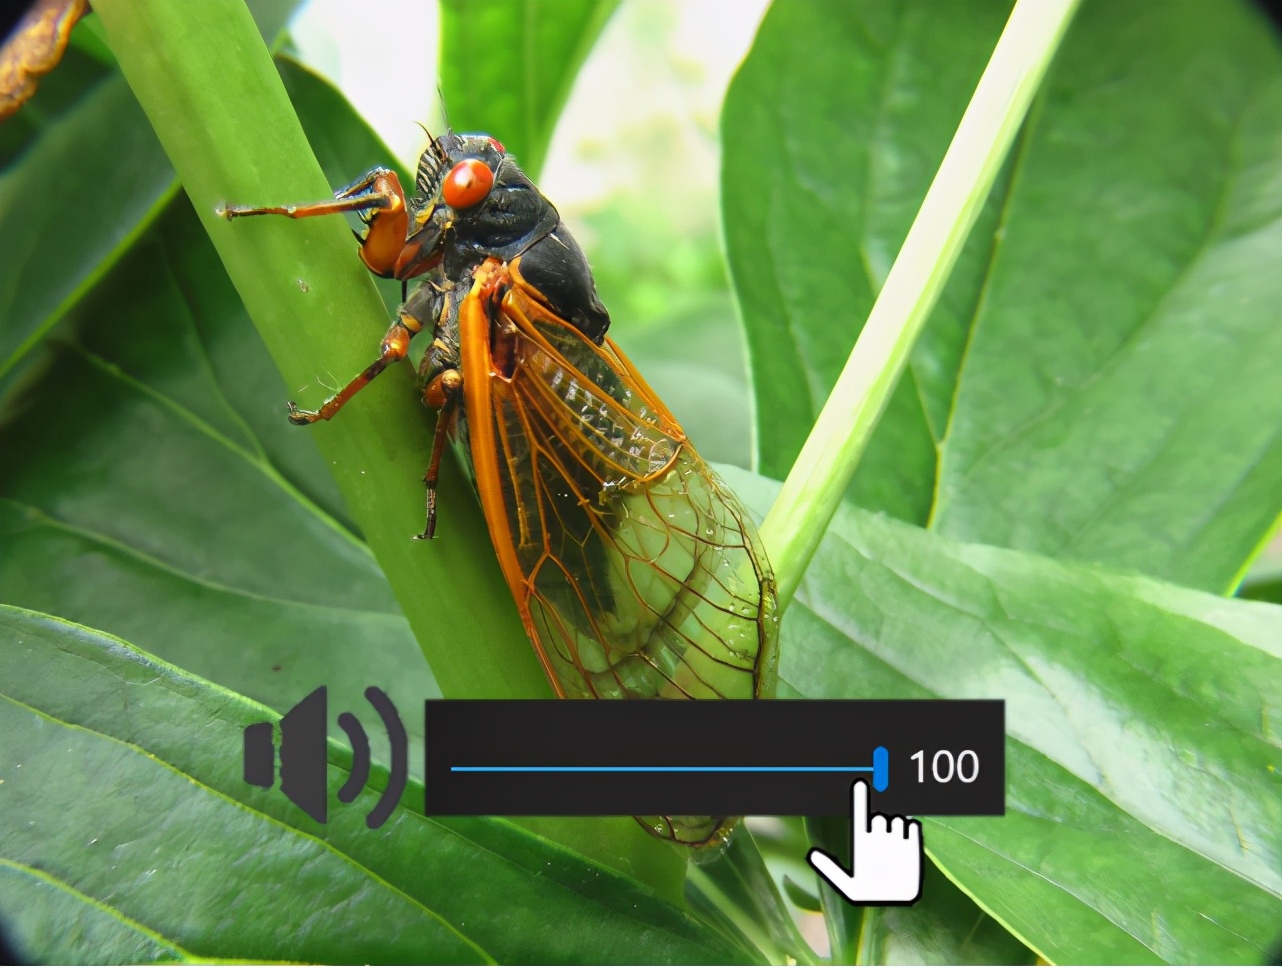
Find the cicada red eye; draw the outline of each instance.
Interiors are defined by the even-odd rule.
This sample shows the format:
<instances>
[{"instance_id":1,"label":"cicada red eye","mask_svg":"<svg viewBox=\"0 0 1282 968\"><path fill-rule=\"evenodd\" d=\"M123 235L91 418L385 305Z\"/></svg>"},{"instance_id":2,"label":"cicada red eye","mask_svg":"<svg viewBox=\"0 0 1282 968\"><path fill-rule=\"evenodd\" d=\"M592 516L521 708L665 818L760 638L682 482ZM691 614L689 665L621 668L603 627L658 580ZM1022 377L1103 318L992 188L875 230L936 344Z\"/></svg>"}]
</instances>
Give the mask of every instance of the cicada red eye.
<instances>
[{"instance_id":1,"label":"cicada red eye","mask_svg":"<svg viewBox=\"0 0 1282 968\"><path fill-rule=\"evenodd\" d=\"M491 136L488 140L492 147L501 154L506 152L502 143Z\"/></svg>"},{"instance_id":2,"label":"cicada red eye","mask_svg":"<svg viewBox=\"0 0 1282 968\"><path fill-rule=\"evenodd\" d=\"M494 174L484 162L478 159L465 159L455 165L445 177L442 187L442 194L446 203L456 209L465 209L477 205L487 197L494 184Z\"/></svg>"}]
</instances>

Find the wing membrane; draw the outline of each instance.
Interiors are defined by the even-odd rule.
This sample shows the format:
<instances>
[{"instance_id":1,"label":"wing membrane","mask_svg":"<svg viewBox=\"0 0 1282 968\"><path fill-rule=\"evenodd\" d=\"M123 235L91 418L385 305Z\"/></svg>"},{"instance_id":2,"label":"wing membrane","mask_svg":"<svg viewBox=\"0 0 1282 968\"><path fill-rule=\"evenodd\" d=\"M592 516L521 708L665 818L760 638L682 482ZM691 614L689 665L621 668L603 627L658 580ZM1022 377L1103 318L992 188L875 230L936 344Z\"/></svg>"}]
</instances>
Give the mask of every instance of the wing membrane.
<instances>
[{"instance_id":1,"label":"wing membrane","mask_svg":"<svg viewBox=\"0 0 1282 968\"><path fill-rule=\"evenodd\" d=\"M612 698L751 698L768 689L773 674L775 621L772 585L745 510L688 443L678 425L610 341L599 348L516 287L503 300L499 329L512 365L510 375L493 374L489 391L500 491L512 547L524 583L513 589L545 664L566 696Z\"/></svg>"}]
</instances>

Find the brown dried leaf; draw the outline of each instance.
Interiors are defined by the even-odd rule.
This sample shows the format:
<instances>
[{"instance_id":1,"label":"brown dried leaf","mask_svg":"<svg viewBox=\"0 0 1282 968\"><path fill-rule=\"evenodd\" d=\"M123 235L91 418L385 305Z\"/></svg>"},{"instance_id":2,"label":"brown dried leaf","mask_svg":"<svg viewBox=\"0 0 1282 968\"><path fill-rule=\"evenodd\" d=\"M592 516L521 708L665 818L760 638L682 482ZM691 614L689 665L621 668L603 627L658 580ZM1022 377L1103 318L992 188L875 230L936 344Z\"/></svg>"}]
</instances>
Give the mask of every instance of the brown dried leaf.
<instances>
[{"instance_id":1,"label":"brown dried leaf","mask_svg":"<svg viewBox=\"0 0 1282 968\"><path fill-rule=\"evenodd\" d=\"M14 113L35 93L40 78L57 66L67 45L72 28L88 9L88 0L36 0L0 50L0 122Z\"/></svg>"}]
</instances>

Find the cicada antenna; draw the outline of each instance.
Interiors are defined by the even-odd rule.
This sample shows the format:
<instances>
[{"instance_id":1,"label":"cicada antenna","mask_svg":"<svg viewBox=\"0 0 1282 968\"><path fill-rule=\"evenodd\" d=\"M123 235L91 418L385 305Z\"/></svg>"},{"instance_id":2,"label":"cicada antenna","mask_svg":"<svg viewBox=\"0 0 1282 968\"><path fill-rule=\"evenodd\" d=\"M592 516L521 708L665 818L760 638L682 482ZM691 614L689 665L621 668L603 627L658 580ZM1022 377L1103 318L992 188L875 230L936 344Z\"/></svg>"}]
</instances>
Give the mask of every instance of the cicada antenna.
<instances>
[{"instance_id":1,"label":"cicada antenna","mask_svg":"<svg viewBox=\"0 0 1282 968\"><path fill-rule=\"evenodd\" d=\"M414 123L424 132L429 142L420 157L415 182L415 186L420 196L425 196L430 193L431 186L440 173L440 168L447 159L439 139L433 136L427 126L415 119Z\"/></svg>"},{"instance_id":2,"label":"cicada antenna","mask_svg":"<svg viewBox=\"0 0 1282 968\"><path fill-rule=\"evenodd\" d=\"M450 135L454 133L450 122L442 85L438 79L437 89L439 105L441 110L441 115L444 121L446 129L446 133Z\"/></svg>"},{"instance_id":3,"label":"cicada antenna","mask_svg":"<svg viewBox=\"0 0 1282 968\"><path fill-rule=\"evenodd\" d=\"M414 119L414 123L423 131L427 138L429 147L438 159L444 161L437 139L431 133L426 125Z\"/></svg>"}]
</instances>

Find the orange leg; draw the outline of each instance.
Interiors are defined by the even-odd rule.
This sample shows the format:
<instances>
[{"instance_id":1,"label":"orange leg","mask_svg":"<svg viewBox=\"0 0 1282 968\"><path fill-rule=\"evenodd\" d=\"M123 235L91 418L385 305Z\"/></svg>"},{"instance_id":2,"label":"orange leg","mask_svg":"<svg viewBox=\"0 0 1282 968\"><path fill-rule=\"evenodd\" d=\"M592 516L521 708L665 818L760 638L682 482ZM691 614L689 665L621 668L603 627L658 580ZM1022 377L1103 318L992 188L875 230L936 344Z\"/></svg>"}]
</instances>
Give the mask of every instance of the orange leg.
<instances>
[{"instance_id":1,"label":"orange leg","mask_svg":"<svg viewBox=\"0 0 1282 968\"><path fill-rule=\"evenodd\" d=\"M238 217L265 215L279 215L296 219L347 212L389 207L395 195L389 192L378 192L359 196L343 197L312 203L271 206L223 206L216 210L218 214L230 221Z\"/></svg>"},{"instance_id":2,"label":"orange leg","mask_svg":"<svg viewBox=\"0 0 1282 968\"><path fill-rule=\"evenodd\" d=\"M361 213L369 227L360 245L360 256L368 268L377 275L386 278L395 276L399 259L406 244L410 218L405 197L396 172L378 167L336 193L333 199L313 203L270 206L245 206L223 205L217 213L229 220L241 217L264 215L278 215L296 219L356 211Z\"/></svg>"},{"instance_id":3,"label":"orange leg","mask_svg":"<svg viewBox=\"0 0 1282 968\"><path fill-rule=\"evenodd\" d=\"M317 411L302 410L292 401L287 404L289 421L297 425L306 425L321 420L329 420L360 390L376 377L390 364L405 357L412 337L422 325L412 317L402 316L389 330L382 341L380 357L353 379L337 393L326 400Z\"/></svg>"}]
</instances>

